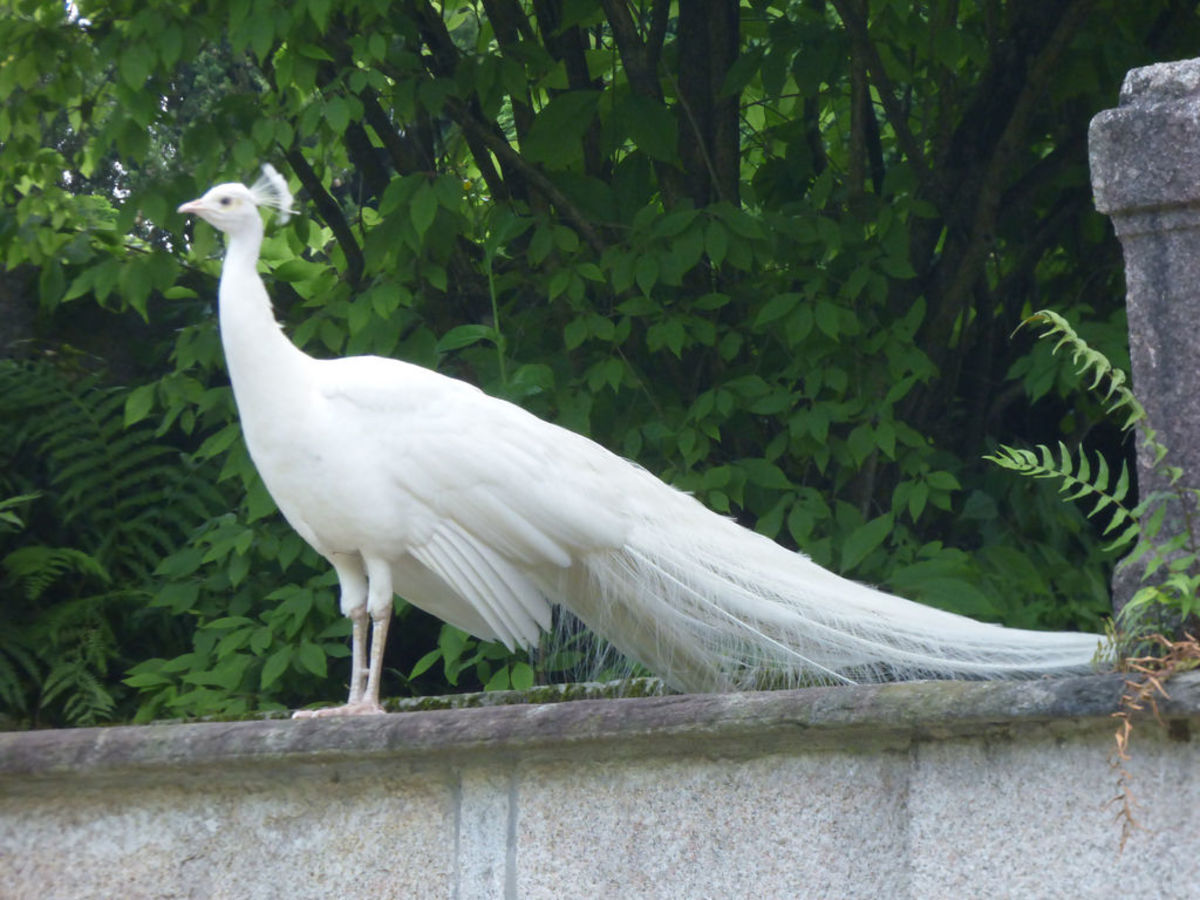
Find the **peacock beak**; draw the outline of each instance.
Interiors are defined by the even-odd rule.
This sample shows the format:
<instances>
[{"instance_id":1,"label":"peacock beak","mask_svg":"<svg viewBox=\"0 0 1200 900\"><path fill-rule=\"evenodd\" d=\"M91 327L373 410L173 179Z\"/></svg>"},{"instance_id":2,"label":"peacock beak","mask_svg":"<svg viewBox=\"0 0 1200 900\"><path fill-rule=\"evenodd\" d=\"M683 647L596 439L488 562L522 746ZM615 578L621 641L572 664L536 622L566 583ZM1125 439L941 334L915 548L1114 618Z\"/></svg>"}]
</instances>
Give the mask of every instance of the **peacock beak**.
<instances>
[{"instance_id":1,"label":"peacock beak","mask_svg":"<svg viewBox=\"0 0 1200 900\"><path fill-rule=\"evenodd\" d=\"M177 213L192 214L199 215L207 209L202 199L196 199L182 204L177 209Z\"/></svg>"}]
</instances>

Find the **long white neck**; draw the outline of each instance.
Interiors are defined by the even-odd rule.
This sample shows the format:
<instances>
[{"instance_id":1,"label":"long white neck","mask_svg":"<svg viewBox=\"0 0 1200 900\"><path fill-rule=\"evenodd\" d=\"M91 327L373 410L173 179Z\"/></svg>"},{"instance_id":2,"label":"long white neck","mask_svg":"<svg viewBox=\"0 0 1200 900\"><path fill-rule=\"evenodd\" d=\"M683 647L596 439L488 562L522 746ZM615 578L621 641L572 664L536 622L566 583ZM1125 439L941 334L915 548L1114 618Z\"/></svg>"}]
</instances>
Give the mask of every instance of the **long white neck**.
<instances>
[{"instance_id":1,"label":"long white neck","mask_svg":"<svg viewBox=\"0 0 1200 900\"><path fill-rule=\"evenodd\" d=\"M269 297L256 268L263 235L262 225L260 220L255 227L249 227L228 235L226 255L219 284L219 322L225 356L238 408L245 427L252 427L257 414L265 414L273 408L278 408L292 390L304 387L306 371L313 361L291 343L275 320Z\"/></svg>"}]
</instances>

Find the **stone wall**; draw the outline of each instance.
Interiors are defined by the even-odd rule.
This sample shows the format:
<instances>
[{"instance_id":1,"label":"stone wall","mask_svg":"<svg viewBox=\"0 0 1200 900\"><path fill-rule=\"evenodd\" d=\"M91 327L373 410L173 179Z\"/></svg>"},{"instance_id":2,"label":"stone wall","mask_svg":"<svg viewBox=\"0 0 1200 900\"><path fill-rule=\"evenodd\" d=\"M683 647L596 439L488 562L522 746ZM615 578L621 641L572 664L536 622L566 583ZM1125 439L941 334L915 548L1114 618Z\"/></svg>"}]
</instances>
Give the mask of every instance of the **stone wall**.
<instances>
[{"instance_id":1,"label":"stone wall","mask_svg":"<svg viewBox=\"0 0 1200 900\"><path fill-rule=\"evenodd\" d=\"M1138 722L1129 766L1142 824L1121 852L1121 826L1108 802L1118 791L1110 757L1122 679L1111 676L1019 683L922 683L734 695L661 697L406 713L354 720L274 720L0 734L0 895L6 898L699 897L1184 897L1200 882L1200 780L1192 735L1200 724L1200 674L1170 681L1163 724Z\"/></svg>"}]
</instances>

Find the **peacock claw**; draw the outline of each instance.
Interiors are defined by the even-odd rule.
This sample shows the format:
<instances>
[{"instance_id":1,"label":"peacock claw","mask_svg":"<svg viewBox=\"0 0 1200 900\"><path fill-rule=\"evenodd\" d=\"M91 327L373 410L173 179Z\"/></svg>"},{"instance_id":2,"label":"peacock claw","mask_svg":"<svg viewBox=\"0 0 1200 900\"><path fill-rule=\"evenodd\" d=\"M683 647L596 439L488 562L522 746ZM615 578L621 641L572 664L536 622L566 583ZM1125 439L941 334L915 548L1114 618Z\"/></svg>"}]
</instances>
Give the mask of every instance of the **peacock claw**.
<instances>
[{"instance_id":1,"label":"peacock claw","mask_svg":"<svg viewBox=\"0 0 1200 900\"><path fill-rule=\"evenodd\" d=\"M295 719L372 715L387 714L380 704L369 701L359 701L354 703L348 703L340 706L315 709L296 710L292 715Z\"/></svg>"}]
</instances>

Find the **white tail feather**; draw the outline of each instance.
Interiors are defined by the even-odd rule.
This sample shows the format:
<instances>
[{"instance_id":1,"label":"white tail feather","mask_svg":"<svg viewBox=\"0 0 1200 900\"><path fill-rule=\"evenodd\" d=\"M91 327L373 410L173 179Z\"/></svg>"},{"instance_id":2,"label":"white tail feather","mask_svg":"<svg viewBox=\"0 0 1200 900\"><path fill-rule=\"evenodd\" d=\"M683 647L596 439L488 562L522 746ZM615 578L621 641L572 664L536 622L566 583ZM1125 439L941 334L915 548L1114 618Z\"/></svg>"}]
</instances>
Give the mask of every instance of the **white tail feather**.
<instances>
[{"instance_id":1,"label":"white tail feather","mask_svg":"<svg viewBox=\"0 0 1200 900\"><path fill-rule=\"evenodd\" d=\"M258 207L267 207L278 211L280 224L286 223L297 211L292 208L293 197L285 179L269 162L262 165L262 174L249 189Z\"/></svg>"},{"instance_id":2,"label":"white tail feather","mask_svg":"<svg viewBox=\"0 0 1200 900\"><path fill-rule=\"evenodd\" d=\"M590 554L572 569L569 584L555 594L567 597L570 611L624 654L642 663L676 689L688 691L734 690L821 683L846 683L927 678L1014 678L1089 672L1104 640L1100 635L1025 631L982 623L877 591L829 572L806 558L707 510L696 501L647 476L648 504L660 512L635 530L622 550Z\"/></svg>"}]
</instances>

